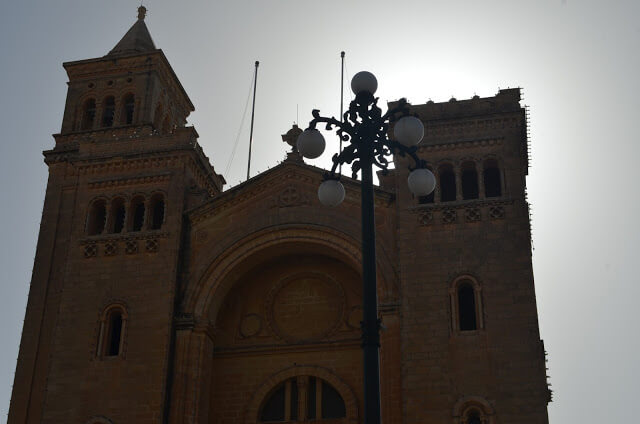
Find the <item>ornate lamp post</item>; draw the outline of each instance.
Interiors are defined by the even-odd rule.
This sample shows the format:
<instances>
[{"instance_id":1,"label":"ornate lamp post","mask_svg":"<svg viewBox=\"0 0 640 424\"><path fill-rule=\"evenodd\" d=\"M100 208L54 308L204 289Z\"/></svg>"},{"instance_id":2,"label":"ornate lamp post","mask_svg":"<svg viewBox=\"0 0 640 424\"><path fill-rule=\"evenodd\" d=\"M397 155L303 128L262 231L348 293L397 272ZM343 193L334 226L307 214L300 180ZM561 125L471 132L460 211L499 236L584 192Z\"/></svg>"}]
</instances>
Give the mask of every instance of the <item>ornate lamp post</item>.
<instances>
[{"instance_id":1,"label":"ornate lamp post","mask_svg":"<svg viewBox=\"0 0 640 424\"><path fill-rule=\"evenodd\" d=\"M414 195L422 196L430 194L435 187L435 177L426 167L426 163L416 155L417 146L423 138L424 128L420 120L409 114L406 99L401 99L396 106L383 115L374 96L378 84L374 74L364 71L353 76L351 84L355 97L341 121L320 116L319 110L312 110L313 120L297 139L297 148L302 155L308 158L315 158L321 155L325 147L324 138L316 128L317 124L325 124L328 131L334 129L342 140L349 143L343 150L332 157L333 165L330 172L326 172L318 191L320 202L328 206L337 206L344 200L345 190L335 169L341 164L351 164L353 179L357 177L358 172L362 171L361 198L362 230L363 296L362 344L364 360L364 419L366 424L377 424L381 423L380 410L380 391L379 370L380 324L377 308L374 202L372 171L374 165L387 173L389 162L386 156L393 154L412 157L415 165L408 176L408 187ZM387 135L390 124L394 124L394 140L390 140Z\"/></svg>"}]
</instances>

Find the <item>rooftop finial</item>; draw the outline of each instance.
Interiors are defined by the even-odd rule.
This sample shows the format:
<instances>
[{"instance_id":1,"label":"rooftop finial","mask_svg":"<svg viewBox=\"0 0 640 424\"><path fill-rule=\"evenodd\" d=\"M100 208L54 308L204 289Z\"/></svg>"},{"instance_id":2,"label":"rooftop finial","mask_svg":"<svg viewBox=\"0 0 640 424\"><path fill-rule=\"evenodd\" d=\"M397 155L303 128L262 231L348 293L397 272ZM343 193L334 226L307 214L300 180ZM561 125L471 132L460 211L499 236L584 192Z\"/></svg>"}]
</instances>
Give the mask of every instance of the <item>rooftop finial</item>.
<instances>
[{"instance_id":1,"label":"rooftop finial","mask_svg":"<svg viewBox=\"0 0 640 424\"><path fill-rule=\"evenodd\" d=\"M142 4L138 9L138 20L144 20L144 17L145 19L147 9Z\"/></svg>"}]
</instances>

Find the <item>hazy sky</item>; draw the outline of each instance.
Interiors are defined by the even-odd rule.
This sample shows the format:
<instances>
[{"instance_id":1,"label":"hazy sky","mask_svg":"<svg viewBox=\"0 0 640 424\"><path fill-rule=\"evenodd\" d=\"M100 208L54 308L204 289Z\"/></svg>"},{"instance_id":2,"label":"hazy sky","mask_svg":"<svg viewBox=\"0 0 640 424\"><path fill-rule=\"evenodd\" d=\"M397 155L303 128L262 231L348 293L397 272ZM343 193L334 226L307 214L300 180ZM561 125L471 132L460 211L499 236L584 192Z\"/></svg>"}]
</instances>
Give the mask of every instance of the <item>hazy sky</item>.
<instances>
[{"instance_id":1,"label":"hazy sky","mask_svg":"<svg viewBox=\"0 0 640 424\"><path fill-rule=\"evenodd\" d=\"M523 86L524 104L530 106L532 157L528 186L533 216L534 267L541 334L549 355L548 367L555 399L549 407L551 423L619 423L636 421L639 373L640 279L634 268L640 243L640 207L635 168L639 157L640 111L640 1L536 0L485 1L235 0L145 0L149 10L146 21L157 47L163 49L197 109L188 120L197 128L203 148L218 172L224 173L240 128L255 61L260 60L257 97L252 175L274 166L285 157L286 147L280 137L297 118L304 127L314 107L329 115L339 112L340 50L345 50L348 77L360 70L374 71L380 81L378 94L384 101L407 97L412 103L495 95L499 88ZM47 177L41 151L52 148L62 120L67 79L61 62L104 56L134 23L139 2L128 0L5 0L0 7L0 122L2 130L0 179L2 198L0 213L2 282L0 288L0 413L7 414ZM245 177L249 115L240 132L240 143L226 179L232 187ZM336 142L314 164L327 167Z\"/></svg>"}]
</instances>

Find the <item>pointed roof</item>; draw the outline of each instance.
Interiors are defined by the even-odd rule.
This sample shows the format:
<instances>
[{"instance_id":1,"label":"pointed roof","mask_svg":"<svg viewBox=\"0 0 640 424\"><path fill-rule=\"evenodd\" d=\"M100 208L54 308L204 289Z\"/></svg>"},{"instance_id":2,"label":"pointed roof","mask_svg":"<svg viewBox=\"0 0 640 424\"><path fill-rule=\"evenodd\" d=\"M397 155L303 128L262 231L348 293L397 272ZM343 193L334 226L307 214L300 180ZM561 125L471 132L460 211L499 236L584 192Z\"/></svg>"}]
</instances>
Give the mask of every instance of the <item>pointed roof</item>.
<instances>
[{"instance_id":1,"label":"pointed roof","mask_svg":"<svg viewBox=\"0 0 640 424\"><path fill-rule=\"evenodd\" d=\"M134 24L117 44L107 55L108 56L134 54L148 52L156 50L156 48L144 20L146 13L146 9L143 5L138 8L138 20Z\"/></svg>"}]
</instances>

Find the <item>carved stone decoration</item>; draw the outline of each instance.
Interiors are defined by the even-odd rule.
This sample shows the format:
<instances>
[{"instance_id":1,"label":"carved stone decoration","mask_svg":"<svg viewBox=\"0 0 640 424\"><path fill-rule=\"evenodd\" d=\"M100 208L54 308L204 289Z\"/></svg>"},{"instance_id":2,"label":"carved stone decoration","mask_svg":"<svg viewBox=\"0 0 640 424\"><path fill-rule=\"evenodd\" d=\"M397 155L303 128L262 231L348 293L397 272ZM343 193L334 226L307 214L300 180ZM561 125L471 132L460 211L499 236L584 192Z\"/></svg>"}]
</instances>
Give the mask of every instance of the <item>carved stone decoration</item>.
<instances>
[{"instance_id":1,"label":"carved stone decoration","mask_svg":"<svg viewBox=\"0 0 640 424\"><path fill-rule=\"evenodd\" d=\"M262 329L262 318L257 314L251 313L244 316L240 322L239 331L241 337L246 338L252 337L258 335Z\"/></svg>"},{"instance_id":2,"label":"carved stone decoration","mask_svg":"<svg viewBox=\"0 0 640 424\"><path fill-rule=\"evenodd\" d=\"M455 223L457 219L457 212L455 209L451 208L447 208L442 211L442 222L446 224L453 223Z\"/></svg>"},{"instance_id":3,"label":"carved stone decoration","mask_svg":"<svg viewBox=\"0 0 640 424\"><path fill-rule=\"evenodd\" d=\"M125 253L128 254L136 254L138 251L138 244L136 240L127 240L125 243Z\"/></svg>"},{"instance_id":4,"label":"carved stone decoration","mask_svg":"<svg viewBox=\"0 0 640 424\"><path fill-rule=\"evenodd\" d=\"M491 219L500 219L504 218L505 214L504 207L501 205L498 205L494 206L490 206L489 209L489 215Z\"/></svg>"},{"instance_id":5,"label":"carved stone decoration","mask_svg":"<svg viewBox=\"0 0 640 424\"><path fill-rule=\"evenodd\" d=\"M114 242L108 242L104 244L104 255L107 256L112 256L116 255L117 251L117 244Z\"/></svg>"},{"instance_id":6,"label":"carved stone decoration","mask_svg":"<svg viewBox=\"0 0 640 424\"><path fill-rule=\"evenodd\" d=\"M156 239L147 239L145 242L145 247L146 251L150 253L154 253L158 251L158 243Z\"/></svg>"},{"instance_id":7,"label":"carved stone decoration","mask_svg":"<svg viewBox=\"0 0 640 424\"><path fill-rule=\"evenodd\" d=\"M200 230L198 230L195 234L195 239L198 244L202 243L206 241L208 237L208 233L206 230L202 229Z\"/></svg>"},{"instance_id":8,"label":"carved stone decoration","mask_svg":"<svg viewBox=\"0 0 640 424\"><path fill-rule=\"evenodd\" d=\"M477 207L470 207L465 209L465 221L468 222L477 222L481 220L481 216L480 209Z\"/></svg>"},{"instance_id":9,"label":"carved stone decoration","mask_svg":"<svg viewBox=\"0 0 640 424\"><path fill-rule=\"evenodd\" d=\"M418 222L423 226L431 224L433 221L433 215L432 211L425 211L418 216Z\"/></svg>"},{"instance_id":10,"label":"carved stone decoration","mask_svg":"<svg viewBox=\"0 0 640 424\"><path fill-rule=\"evenodd\" d=\"M84 257L87 258L95 257L97 254L97 248L95 243L90 243L84 246Z\"/></svg>"},{"instance_id":11,"label":"carved stone decoration","mask_svg":"<svg viewBox=\"0 0 640 424\"><path fill-rule=\"evenodd\" d=\"M280 208L292 207L297 206L307 206L311 204L308 196L306 193L302 193L295 187L290 186L284 189L278 196L276 206Z\"/></svg>"},{"instance_id":12,"label":"carved stone decoration","mask_svg":"<svg viewBox=\"0 0 640 424\"><path fill-rule=\"evenodd\" d=\"M327 275L315 272L303 272L286 277L274 285L266 299L265 306L268 325L276 336L282 340L292 343L319 340L327 338L337 330L345 318L345 296L343 287L336 281Z\"/></svg>"}]
</instances>

